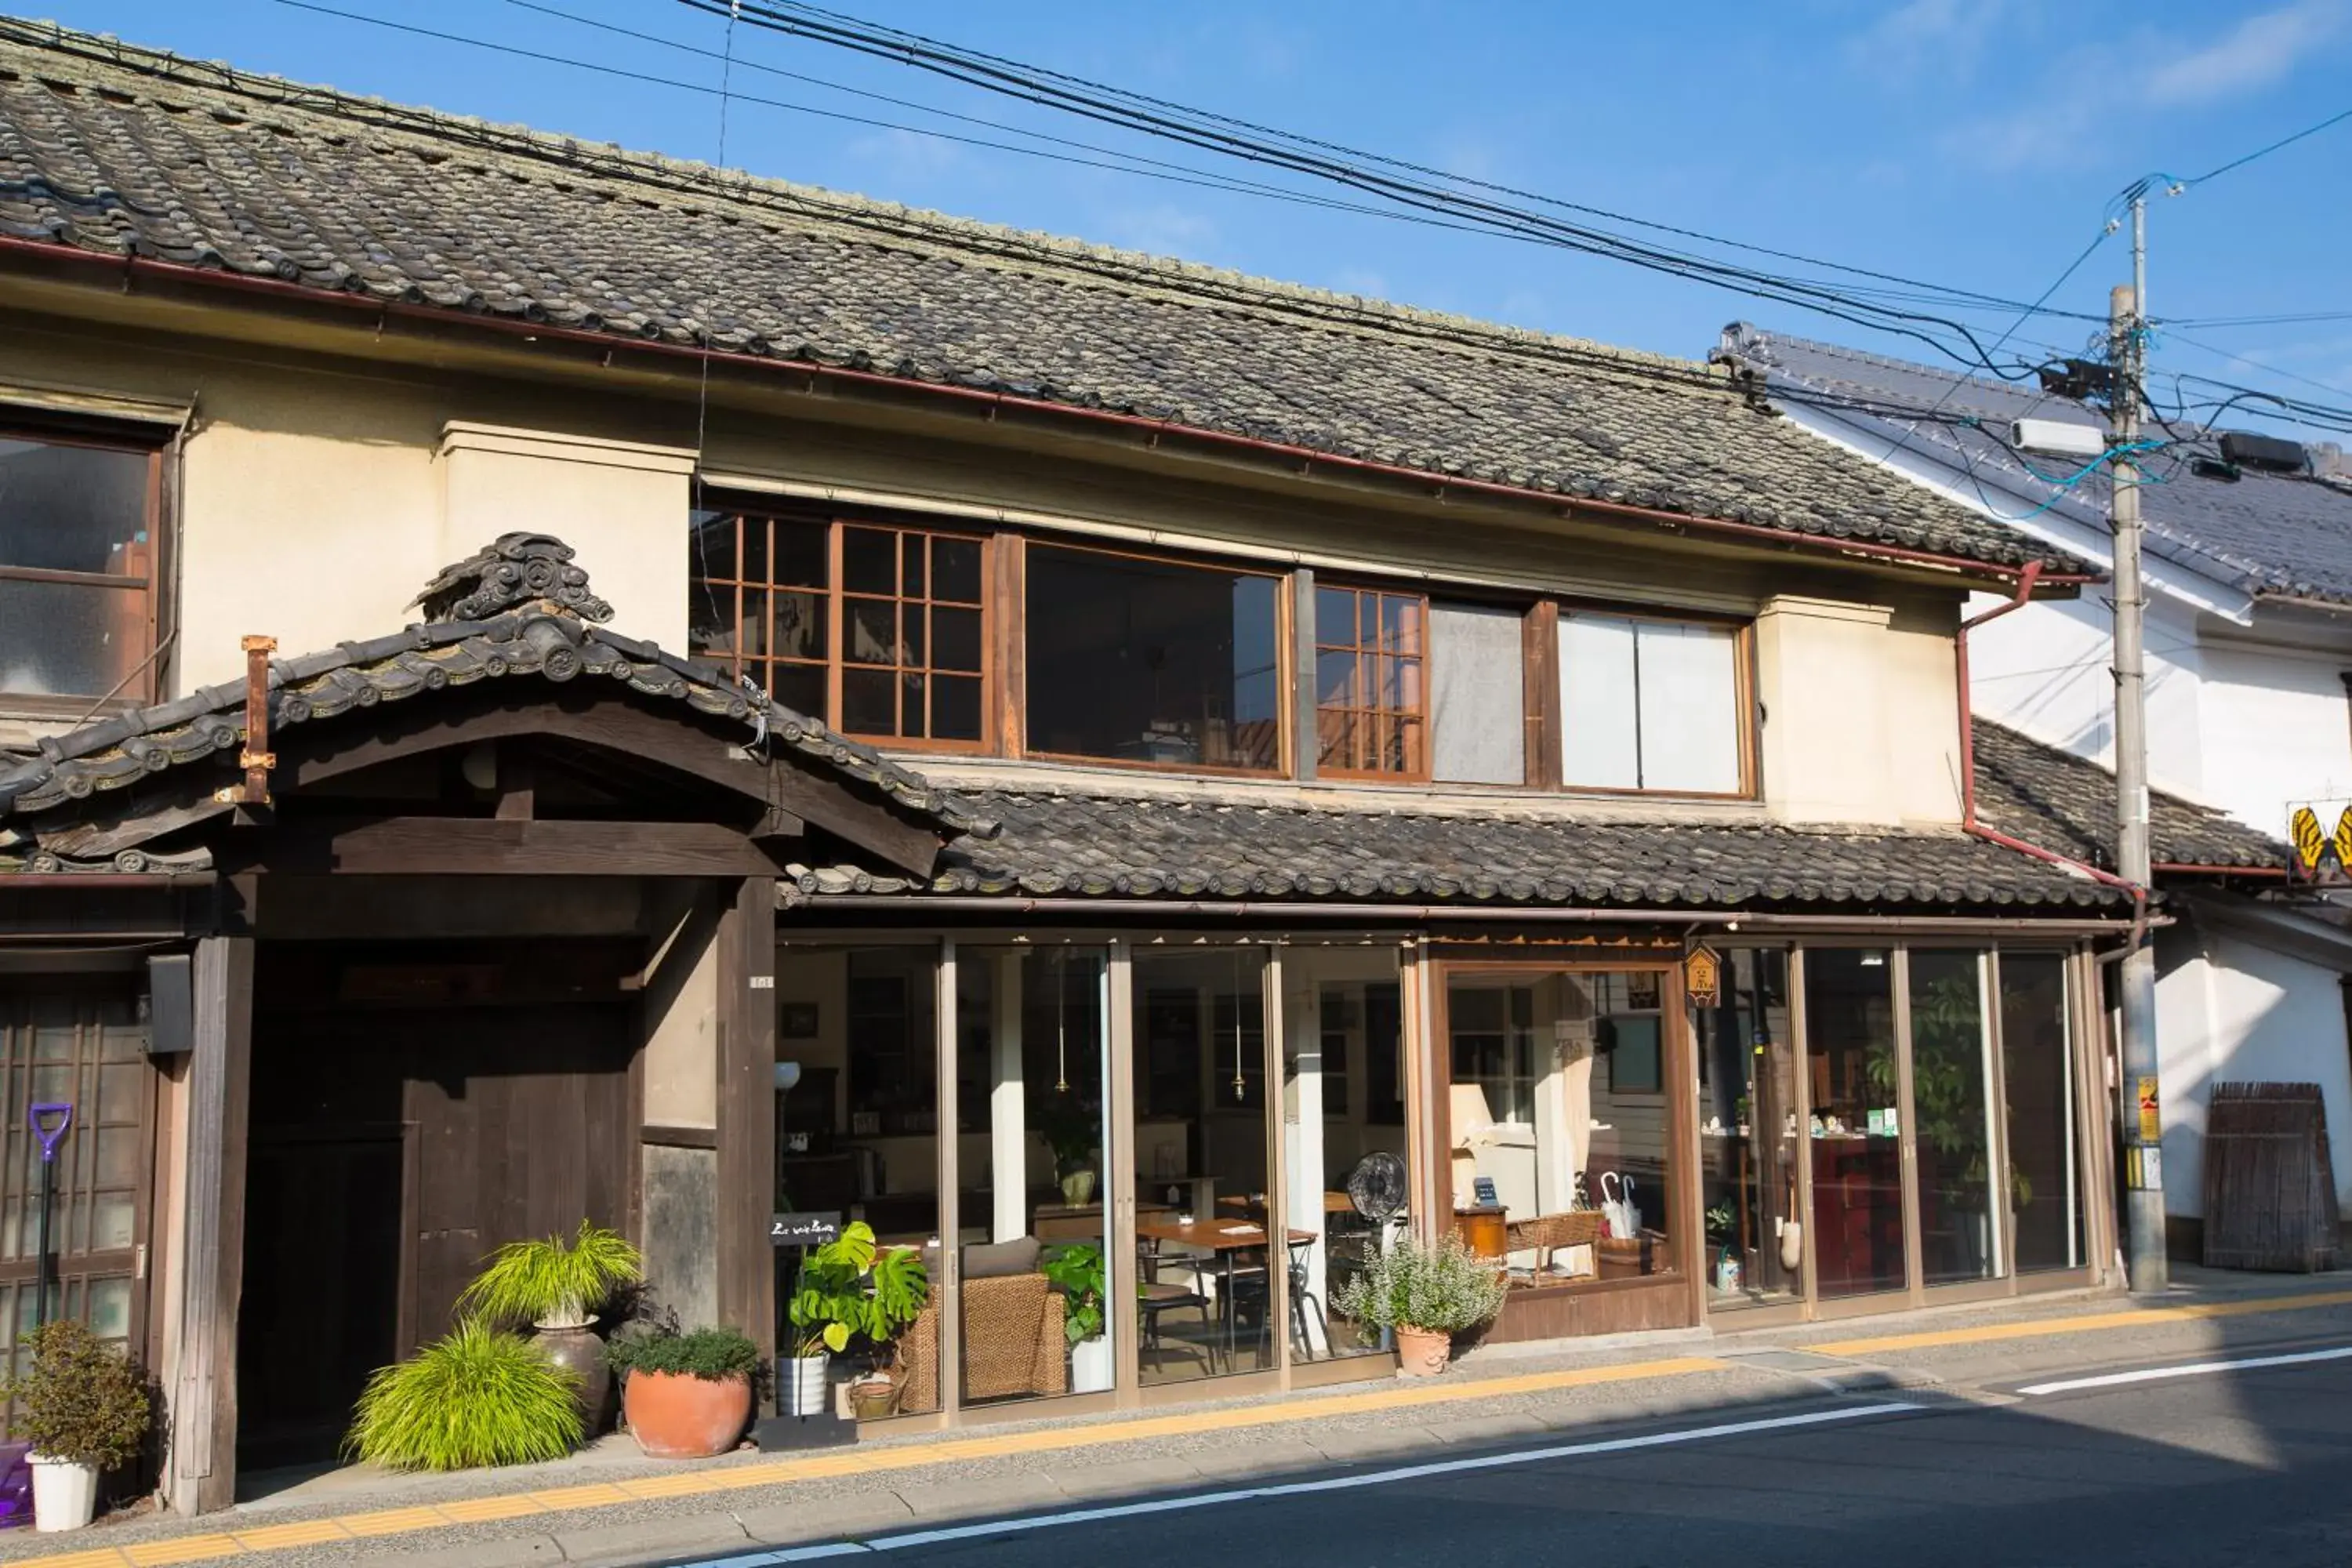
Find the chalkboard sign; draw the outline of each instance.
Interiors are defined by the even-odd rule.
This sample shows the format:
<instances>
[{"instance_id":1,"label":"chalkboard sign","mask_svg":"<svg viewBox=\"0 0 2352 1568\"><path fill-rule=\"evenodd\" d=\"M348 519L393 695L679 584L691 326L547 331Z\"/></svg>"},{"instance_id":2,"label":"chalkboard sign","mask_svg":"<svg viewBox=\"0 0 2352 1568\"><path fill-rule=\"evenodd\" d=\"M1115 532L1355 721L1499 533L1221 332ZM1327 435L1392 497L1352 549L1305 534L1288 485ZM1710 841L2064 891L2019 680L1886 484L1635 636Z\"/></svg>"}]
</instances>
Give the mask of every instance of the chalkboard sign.
<instances>
[{"instance_id":1,"label":"chalkboard sign","mask_svg":"<svg viewBox=\"0 0 2352 1568\"><path fill-rule=\"evenodd\" d=\"M817 1247L836 1239L840 1233L840 1215L833 1211L772 1214L770 1234L771 1244L779 1247Z\"/></svg>"},{"instance_id":2,"label":"chalkboard sign","mask_svg":"<svg viewBox=\"0 0 2352 1568\"><path fill-rule=\"evenodd\" d=\"M1499 1203L1496 1186L1493 1179L1486 1176L1474 1177L1474 1194L1475 1203L1480 1206L1486 1207L1498 1206Z\"/></svg>"}]
</instances>

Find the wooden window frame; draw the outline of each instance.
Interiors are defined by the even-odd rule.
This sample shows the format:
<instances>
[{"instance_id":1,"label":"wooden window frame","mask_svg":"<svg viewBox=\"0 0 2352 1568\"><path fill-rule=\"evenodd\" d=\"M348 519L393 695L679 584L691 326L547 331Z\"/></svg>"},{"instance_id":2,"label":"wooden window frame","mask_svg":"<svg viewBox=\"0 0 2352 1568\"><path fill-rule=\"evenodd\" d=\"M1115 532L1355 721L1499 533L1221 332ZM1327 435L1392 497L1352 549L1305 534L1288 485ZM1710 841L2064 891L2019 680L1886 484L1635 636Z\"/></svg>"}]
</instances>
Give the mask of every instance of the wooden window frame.
<instances>
[{"instance_id":1,"label":"wooden window frame","mask_svg":"<svg viewBox=\"0 0 2352 1568\"><path fill-rule=\"evenodd\" d=\"M0 691L0 710L28 717L80 719L91 713L138 707L155 701L160 693L158 654L168 633L169 612L166 596L173 542L168 538L165 470L170 446L152 432L116 431L99 422L51 421L19 416L0 418L0 439L141 455L147 458L142 521L147 539L147 570L144 576L17 566L0 562L0 579L111 590L140 589L142 646L133 672L111 693L58 694Z\"/></svg>"},{"instance_id":2,"label":"wooden window frame","mask_svg":"<svg viewBox=\"0 0 2352 1568\"><path fill-rule=\"evenodd\" d=\"M1314 661L1308 691L1300 700L1313 702L1314 722L1307 731L1316 748L1316 776L1337 780L1412 784L1430 784L1433 772L1433 662L1430 632L1430 595L1424 590L1349 581L1326 582L1318 579L1312 586L1317 598L1312 647L1307 650ZM1320 662L1325 654L1349 654L1356 661L1352 695L1368 698L1377 695L1366 690L1363 667L1370 658L1411 658L1419 668L1418 700L1414 707L1391 709L1368 701L1330 707L1322 700ZM1322 723L1325 713L1346 716L1350 722L1374 721L1383 729L1410 723L1418 730L1411 752L1415 765L1401 769L1351 767L1325 763ZM1361 641L1361 602L1367 597L1412 601L1418 616L1417 647L1412 654L1398 654ZM1334 641L1322 623L1320 597L1325 593L1349 595L1355 603L1356 614L1347 642Z\"/></svg>"},{"instance_id":3,"label":"wooden window frame","mask_svg":"<svg viewBox=\"0 0 2352 1568\"><path fill-rule=\"evenodd\" d=\"M1025 742L1031 728L1031 708L1026 685L1029 585L1027 573L1030 552L1038 548L1118 558L1189 570L1264 579L1276 584L1273 682L1276 690L1275 759L1267 767L1251 767L1103 757L1029 748L1020 753L1025 758L1045 762L1152 773L1218 777L1292 779L1298 776L1300 762L1297 738L1297 682L1290 675L1290 651L1296 645L1297 612L1292 574L1279 568L1200 559L1171 552L1132 551L1057 538L1030 541L1023 552L1021 589L1025 614L1013 638L1020 643L1024 682L1018 700Z\"/></svg>"},{"instance_id":4,"label":"wooden window frame","mask_svg":"<svg viewBox=\"0 0 2352 1568\"><path fill-rule=\"evenodd\" d=\"M751 667L785 666L822 671L825 711L810 715L842 735L887 750L950 754L994 754L1006 732L1000 676L1003 656L1000 629L1006 603L1000 550L1003 538L981 530L936 526L930 520L910 521L886 514L840 514L730 502L732 498L719 497L697 510L730 520L737 528L733 574L714 578L689 562L689 595L724 589L735 595L730 616L736 649L721 654L689 645L689 657L722 665L738 679ZM922 661L913 664L875 665L847 659L847 616L852 602L891 603L902 616L907 605L976 610L980 616L980 735L974 739L948 739L853 730L844 723L844 676L850 668L887 671L894 676L894 703L904 703L904 675L917 672L929 679L941 672L930 663L932 641L927 619ZM971 601L933 599L931 562L926 557L921 595L904 592L904 542L911 536L928 542L943 539L970 542L980 551L978 598ZM890 533L900 550L894 569L899 590L890 595L848 590L844 580L845 541L851 528ZM817 658L778 655L772 633L773 598L779 592L814 594L826 605L823 653ZM822 530L826 582L819 585L779 582L774 529L781 524ZM743 594L753 589L768 595L769 633L757 655L744 652ZM755 520L770 526L764 576L754 584L744 574L743 527ZM949 675L969 678L972 672L950 670Z\"/></svg>"},{"instance_id":5,"label":"wooden window frame","mask_svg":"<svg viewBox=\"0 0 2352 1568\"><path fill-rule=\"evenodd\" d=\"M1632 607L1609 603L1553 598L1541 601L1528 618L1530 679L1541 677L1545 688L1529 707L1541 714L1543 760L1540 770L1532 753L1528 763L1529 782L1533 786L1581 796L1703 801L1752 801L1760 798L1760 758L1753 619L1725 614L1666 612L1653 606ZM1739 729L1736 740L1739 785L1733 791L1696 791L1576 784L1566 780L1561 749L1567 737L1559 689L1559 619L1563 614L1584 614L1658 625L1703 626L1733 632L1734 704ZM1531 711L1530 729L1538 727Z\"/></svg>"}]
</instances>

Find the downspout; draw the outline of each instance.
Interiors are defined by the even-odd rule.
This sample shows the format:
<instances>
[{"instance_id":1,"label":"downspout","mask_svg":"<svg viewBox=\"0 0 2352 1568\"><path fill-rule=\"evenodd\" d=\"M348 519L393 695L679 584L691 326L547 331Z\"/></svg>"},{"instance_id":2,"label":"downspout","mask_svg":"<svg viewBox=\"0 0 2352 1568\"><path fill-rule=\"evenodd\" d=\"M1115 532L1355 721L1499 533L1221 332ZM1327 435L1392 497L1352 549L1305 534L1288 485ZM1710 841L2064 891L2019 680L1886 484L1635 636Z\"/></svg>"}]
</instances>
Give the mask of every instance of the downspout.
<instances>
[{"instance_id":1,"label":"downspout","mask_svg":"<svg viewBox=\"0 0 2352 1568\"><path fill-rule=\"evenodd\" d=\"M2051 864L2070 869L2130 894L2134 901L2134 916L2128 942L2120 952L2136 951L2145 938L2148 923L2147 890L2109 872L1985 826L1977 818L1969 633L1975 628L2027 605L2042 574L2041 563L2028 563L2018 578L2015 594L2010 600L1960 623L1956 635L1956 683L1962 795L1962 827L1969 835Z\"/></svg>"}]
</instances>

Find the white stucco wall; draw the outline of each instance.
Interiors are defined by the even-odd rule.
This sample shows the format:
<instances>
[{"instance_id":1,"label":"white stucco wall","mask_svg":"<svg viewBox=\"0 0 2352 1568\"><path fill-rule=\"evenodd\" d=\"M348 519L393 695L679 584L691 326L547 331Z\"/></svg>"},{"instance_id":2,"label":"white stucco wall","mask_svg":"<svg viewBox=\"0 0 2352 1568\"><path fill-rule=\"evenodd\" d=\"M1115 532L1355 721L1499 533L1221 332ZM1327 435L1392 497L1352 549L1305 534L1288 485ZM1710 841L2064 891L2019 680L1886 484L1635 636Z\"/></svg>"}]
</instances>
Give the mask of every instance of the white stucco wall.
<instances>
[{"instance_id":1,"label":"white stucco wall","mask_svg":"<svg viewBox=\"0 0 2352 1568\"><path fill-rule=\"evenodd\" d=\"M2232 937L2180 930L2159 940L2158 1030L2163 1103L2166 1205L2172 1215L2202 1215L2203 1142L2208 1091L2214 1081L2317 1081L2325 1095L2340 1202L2352 1205L2352 1161L2341 1152L2352 1131L2352 1065L2337 971Z\"/></svg>"}]
</instances>

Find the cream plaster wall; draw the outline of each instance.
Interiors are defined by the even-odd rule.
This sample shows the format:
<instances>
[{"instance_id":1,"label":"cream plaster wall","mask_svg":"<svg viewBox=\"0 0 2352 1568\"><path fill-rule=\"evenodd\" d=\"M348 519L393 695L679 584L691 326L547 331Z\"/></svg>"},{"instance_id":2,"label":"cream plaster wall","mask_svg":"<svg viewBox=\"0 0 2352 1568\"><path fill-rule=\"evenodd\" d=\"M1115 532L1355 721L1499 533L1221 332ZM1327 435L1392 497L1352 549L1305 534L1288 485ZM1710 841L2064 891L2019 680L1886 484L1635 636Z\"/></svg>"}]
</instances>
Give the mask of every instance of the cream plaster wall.
<instances>
[{"instance_id":1,"label":"cream plaster wall","mask_svg":"<svg viewBox=\"0 0 2352 1568\"><path fill-rule=\"evenodd\" d=\"M716 910L705 899L689 910L661 948L650 973L645 1002L646 1042L644 1056L644 1121L654 1126L715 1128L717 1123L719 968Z\"/></svg>"},{"instance_id":2,"label":"cream plaster wall","mask_svg":"<svg viewBox=\"0 0 2352 1568\"><path fill-rule=\"evenodd\" d=\"M1900 616L1889 606L1780 595L1767 600L1756 622L1759 693L1764 710L1760 751L1767 805L1773 817L1786 821L1891 826L1958 821L1958 731L1952 640L1931 612Z\"/></svg>"}]
</instances>

